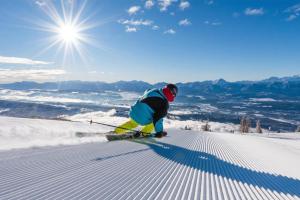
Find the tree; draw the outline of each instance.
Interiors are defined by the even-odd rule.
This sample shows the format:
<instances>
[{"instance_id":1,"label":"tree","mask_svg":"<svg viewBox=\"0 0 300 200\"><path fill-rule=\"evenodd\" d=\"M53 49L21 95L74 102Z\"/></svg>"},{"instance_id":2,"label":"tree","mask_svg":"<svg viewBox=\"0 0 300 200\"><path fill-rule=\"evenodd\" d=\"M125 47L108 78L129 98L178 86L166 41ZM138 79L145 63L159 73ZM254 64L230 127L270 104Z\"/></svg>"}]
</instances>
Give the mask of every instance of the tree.
<instances>
[{"instance_id":1,"label":"tree","mask_svg":"<svg viewBox=\"0 0 300 200\"><path fill-rule=\"evenodd\" d=\"M207 122L203 125L201 126L203 127L201 127L203 131L211 131L210 128L210 124L209 126L208 121L205 121Z\"/></svg>"},{"instance_id":2,"label":"tree","mask_svg":"<svg viewBox=\"0 0 300 200\"><path fill-rule=\"evenodd\" d=\"M256 132L258 133L262 133L262 130L260 120L257 120L256 125Z\"/></svg>"},{"instance_id":3,"label":"tree","mask_svg":"<svg viewBox=\"0 0 300 200\"><path fill-rule=\"evenodd\" d=\"M189 126L187 124L184 128L184 130L191 130L193 129Z\"/></svg>"},{"instance_id":4,"label":"tree","mask_svg":"<svg viewBox=\"0 0 300 200\"><path fill-rule=\"evenodd\" d=\"M243 116L240 121L240 131L241 133L245 133L246 125L246 118Z\"/></svg>"},{"instance_id":5,"label":"tree","mask_svg":"<svg viewBox=\"0 0 300 200\"><path fill-rule=\"evenodd\" d=\"M240 132L243 133L249 133L250 126L251 122L250 119L245 117L244 115L241 119L240 126Z\"/></svg>"}]
</instances>

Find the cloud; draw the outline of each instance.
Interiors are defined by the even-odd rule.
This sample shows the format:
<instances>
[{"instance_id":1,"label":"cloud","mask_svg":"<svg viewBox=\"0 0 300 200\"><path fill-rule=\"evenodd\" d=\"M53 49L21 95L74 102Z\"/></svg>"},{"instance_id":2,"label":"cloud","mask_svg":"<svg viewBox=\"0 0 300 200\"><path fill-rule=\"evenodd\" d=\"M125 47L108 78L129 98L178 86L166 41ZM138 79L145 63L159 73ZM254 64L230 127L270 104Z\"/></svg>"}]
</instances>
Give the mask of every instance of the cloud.
<instances>
[{"instance_id":1,"label":"cloud","mask_svg":"<svg viewBox=\"0 0 300 200\"><path fill-rule=\"evenodd\" d=\"M300 12L300 4L295 4L297 5L294 5L286 9L285 12L289 12L298 13Z\"/></svg>"},{"instance_id":2,"label":"cloud","mask_svg":"<svg viewBox=\"0 0 300 200\"><path fill-rule=\"evenodd\" d=\"M158 3L160 7L160 11L167 11L168 7L172 5L172 3L176 2L178 0L158 0Z\"/></svg>"},{"instance_id":3,"label":"cloud","mask_svg":"<svg viewBox=\"0 0 300 200\"><path fill-rule=\"evenodd\" d=\"M204 24L213 26L217 26L222 25L222 23L217 21L209 22L211 21L205 21Z\"/></svg>"},{"instance_id":4,"label":"cloud","mask_svg":"<svg viewBox=\"0 0 300 200\"><path fill-rule=\"evenodd\" d=\"M145 6L143 6L147 9L151 9L154 5L154 4L153 0L148 0L145 2Z\"/></svg>"},{"instance_id":5,"label":"cloud","mask_svg":"<svg viewBox=\"0 0 300 200\"><path fill-rule=\"evenodd\" d=\"M300 4L295 4L297 5L294 5L290 7L285 10L286 13L289 13L289 15L286 19L286 21L292 21L299 17L300 13Z\"/></svg>"},{"instance_id":6,"label":"cloud","mask_svg":"<svg viewBox=\"0 0 300 200\"><path fill-rule=\"evenodd\" d=\"M169 34L173 35L176 34L176 31L172 29L169 29L165 31L164 34Z\"/></svg>"},{"instance_id":7,"label":"cloud","mask_svg":"<svg viewBox=\"0 0 300 200\"><path fill-rule=\"evenodd\" d=\"M128 32L137 32L137 28L135 27L126 26L126 27L125 31Z\"/></svg>"},{"instance_id":8,"label":"cloud","mask_svg":"<svg viewBox=\"0 0 300 200\"><path fill-rule=\"evenodd\" d=\"M0 56L0 63L9 64L15 64L32 65L46 65L51 64L53 63L49 62L33 60L26 58L10 57Z\"/></svg>"},{"instance_id":9,"label":"cloud","mask_svg":"<svg viewBox=\"0 0 300 200\"><path fill-rule=\"evenodd\" d=\"M59 69L0 69L0 76L1 82L21 81L30 80L48 80L57 78L57 77L65 74L67 73L63 70Z\"/></svg>"},{"instance_id":10,"label":"cloud","mask_svg":"<svg viewBox=\"0 0 300 200\"><path fill-rule=\"evenodd\" d=\"M180 5L179 6L180 9L183 10L184 10L190 7L190 3L187 1L181 1Z\"/></svg>"},{"instance_id":11,"label":"cloud","mask_svg":"<svg viewBox=\"0 0 300 200\"><path fill-rule=\"evenodd\" d=\"M123 25L125 25L125 31L128 32L137 32L138 30L137 26L151 26L153 25L153 21L149 20L144 20L142 19L136 20L130 19L132 20L120 20L117 22Z\"/></svg>"},{"instance_id":12,"label":"cloud","mask_svg":"<svg viewBox=\"0 0 300 200\"><path fill-rule=\"evenodd\" d=\"M207 0L206 3L207 5L211 5L214 4L214 0Z\"/></svg>"},{"instance_id":13,"label":"cloud","mask_svg":"<svg viewBox=\"0 0 300 200\"><path fill-rule=\"evenodd\" d=\"M126 11L130 14L128 15L131 15L136 14L140 9L142 7L138 6L133 6L131 7Z\"/></svg>"},{"instance_id":14,"label":"cloud","mask_svg":"<svg viewBox=\"0 0 300 200\"><path fill-rule=\"evenodd\" d=\"M252 16L260 16L264 14L264 9L262 8L246 8L244 12L245 15Z\"/></svg>"},{"instance_id":15,"label":"cloud","mask_svg":"<svg viewBox=\"0 0 300 200\"><path fill-rule=\"evenodd\" d=\"M35 1L36 4L41 7L46 5L46 2L41 0L37 0L39 1Z\"/></svg>"},{"instance_id":16,"label":"cloud","mask_svg":"<svg viewBox=\"0 0 300 200\"><path fill-rule=\"evenodd\" d=\"M140 20L136 20L130 19L132 20L119 20L118 22L121 24L126 25L137 26L141 26L141 25L145 26L149 26L153 24L153 21L149 20L145 20L141 19Z\"/></svg>"},{"instance_id":17,"label":"cloud","mask_svg":"<svg viewBox=\"0 0 300 200\"><path fill-rule=\"evenodd\" d=\"M188 19L184 19L184 20L179 21L179 25L182 26L187 26L191 25L191 23Z\"/></svg>"},{"instance_id":18,"label":"cloud","mask_svg":"<svg viewBox=\"0 0 300 200\"><path fill-rule=\"evenodd\" d=\"M211 25L214 26L218 26L222 24L221 22L212 22Z\"/></svg>"},{"instance_id":19,"label":"cloud","mask_svg":"<svg viewBox=\"0 0 300 200\"><path fill-rule=\"evenodd\" d=\"M290 14L292 15L289 15L286 19L286 21L292 21L298 17L298 15Z\"/></svg>"},{"instance_id":20,"label":"cloud","mask_svg":"<svg viewBox=\"0 0 300 200\"><path fill-rule=\"evenodd\" d=\"M159 30L159 26L155 25L153 27L152 25L152 30Z\"/></svg>"},{"instance_id":21,"label":"cloud","mask_svg":"<svg viewBox=\"0 0 300 200\"><path fill-rule=\"evenodd\" d=\"M93 75L105 74L103 71L99 72L94 70L92 71L88 71L88 74Z\"/></svg>"}]
</instances>

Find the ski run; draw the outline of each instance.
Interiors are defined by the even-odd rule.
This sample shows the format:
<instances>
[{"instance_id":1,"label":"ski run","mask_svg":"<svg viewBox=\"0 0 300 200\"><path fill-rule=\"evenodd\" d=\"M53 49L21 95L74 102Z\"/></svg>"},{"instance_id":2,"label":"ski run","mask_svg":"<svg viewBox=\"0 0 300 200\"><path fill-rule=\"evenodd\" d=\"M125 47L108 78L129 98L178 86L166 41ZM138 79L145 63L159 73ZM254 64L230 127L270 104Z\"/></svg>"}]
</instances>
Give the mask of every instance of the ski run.
<instances>
[{"instance_id":1,"label":"ski run","mask_svg":"<svg viewBox=\"0 0 300 200\"><path fill-rule=\"evenodd\" d=\"M295 133L259 135L246 135L227 133L192 131L168 128L168 136L160 139L152 138L108 142L101 136L85 138L86 141L77 142L84 138L76 139L66 135L58 137L61 142L65 138L66 143L60 142L59 145L33 146L29 148L21 148L1 149L0 154L0 200L57 199L108 199L112 200L127 199L167 199L171 200L175 199L232 200L266 199L273 200L285 200L300 199L300 136ZM69 127L78 126L71 122L38 120L41 126L52 123L51 127L58 130ZM51 141L51 133L45 126L45 130L36 130L40 135L45 131L47 137ZM1 139L5 140L4 121L1 120ZM97 126L88 130L92 131L107 131L105 127ZM15 118L5 118L8 124L15 120L22 120ZM21 127L15 127L14 132L22 131ZM52 136L56 134L54 129ZM28 129L23 127L24 132Z\"/></svg>"}]
</instances>

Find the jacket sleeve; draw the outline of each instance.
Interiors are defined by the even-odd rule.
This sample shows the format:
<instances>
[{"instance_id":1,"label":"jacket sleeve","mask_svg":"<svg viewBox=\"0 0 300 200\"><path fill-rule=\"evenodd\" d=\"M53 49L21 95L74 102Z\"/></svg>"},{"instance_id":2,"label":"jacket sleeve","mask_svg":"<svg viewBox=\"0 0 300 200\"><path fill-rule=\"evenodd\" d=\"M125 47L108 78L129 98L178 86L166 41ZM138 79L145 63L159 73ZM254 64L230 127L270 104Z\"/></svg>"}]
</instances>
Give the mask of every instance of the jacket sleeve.
<instances>
[{"instance_id":1,"label":"jacket sleeve","mask_svg":"<svg viewBox=\"0 0 300 200\"><path fill-rule=\"evenodd\" d=\"M155 127L155 131L156 133L160 132L164 130L163 127L163 118L161 118L161 119L157 121L154 125Z\"/></svg>"}]
</instances>

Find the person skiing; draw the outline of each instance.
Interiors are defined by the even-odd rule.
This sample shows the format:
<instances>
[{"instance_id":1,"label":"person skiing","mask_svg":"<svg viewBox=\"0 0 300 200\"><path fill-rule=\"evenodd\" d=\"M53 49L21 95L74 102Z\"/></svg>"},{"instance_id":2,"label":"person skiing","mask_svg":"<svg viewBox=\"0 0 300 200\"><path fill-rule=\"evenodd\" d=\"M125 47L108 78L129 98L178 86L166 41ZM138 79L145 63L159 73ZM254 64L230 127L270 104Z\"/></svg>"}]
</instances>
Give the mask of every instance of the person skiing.
<instances>
[{"instance_id":1,"label":"person skiing","mask_svg":"<svg viewBox=\"0 0 300 200\"><path fill-rule=\"evenodd\" d=\"M142 135L146 137L152 135L152 131L155 130L154 137L162 137L167 135L163 128L163 119L167 114L169 107L169 102L173 102L176 97L178 93L178 87L174 84L167 84L166 86L160 89L155 89L146 90L144 93L136 102L131 108L129 114L130 119L126 122L116 128L114 132L118 134L123 134L135 128L140 125L144 126L141 131Z\"/></svg>"}]
</instances>

